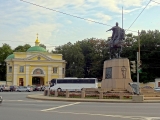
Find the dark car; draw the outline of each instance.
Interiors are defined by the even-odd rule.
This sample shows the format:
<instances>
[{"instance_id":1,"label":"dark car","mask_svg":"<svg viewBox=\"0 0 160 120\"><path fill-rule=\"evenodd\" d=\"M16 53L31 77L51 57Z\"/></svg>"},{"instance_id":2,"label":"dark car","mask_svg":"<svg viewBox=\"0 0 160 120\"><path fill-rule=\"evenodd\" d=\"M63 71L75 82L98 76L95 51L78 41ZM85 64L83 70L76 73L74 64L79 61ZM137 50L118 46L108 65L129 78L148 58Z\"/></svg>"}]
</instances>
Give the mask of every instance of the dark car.
<instances>
[{"instance_id":1,"label":"dark car","mask_svg":"<svg viewBox=\"0 0 160 120\"><path fill-rule=\"evenodd\" d=\"M30 86L33 88L33 91L38 91L38 86L32 85L34 86Z\"/></svg>"},{"instance_id":2,"label":"dark car","mask_svg":"<svg viewBox=\"0 0 160 120\"><path fill-rule=\"evenodd\" d=\"M0 104L1 104L3 100L1 95L0 97Z\"/></svg>"},{"instance_id":3,"label":"dark car","mask_svg":"<svg viewBox=\"0 0 160 120\"><path fill-rule=\"evenodd\" d=\"M14 86L10 86L10 91L16 91L16 88L18 87Z\"/></svg>"}]
</instances>

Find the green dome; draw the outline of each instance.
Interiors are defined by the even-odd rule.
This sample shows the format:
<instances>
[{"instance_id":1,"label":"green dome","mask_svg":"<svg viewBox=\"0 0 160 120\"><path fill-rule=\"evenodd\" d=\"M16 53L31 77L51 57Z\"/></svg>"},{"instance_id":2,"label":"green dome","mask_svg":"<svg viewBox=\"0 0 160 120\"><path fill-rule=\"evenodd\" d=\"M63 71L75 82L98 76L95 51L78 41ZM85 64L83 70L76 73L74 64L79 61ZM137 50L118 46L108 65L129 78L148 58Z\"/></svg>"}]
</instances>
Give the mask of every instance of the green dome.
<instances>
[{"instance_id":1,"label":"green dome","mask_svg":"<svg viewBox=\"0 0 160 120\"><path fill-rule=\"evenodd\" d=\"M6 59L8 59L6 60L13 59L14 58L14 54L9 55Z\"/></svg>"},{"instance_id":2,"label":"green dome","mask_svg":"<svg viewBox=\"0 0 160 120\"><path fill-rule=\"evenodd\" d=\"M27 51L28 52L47 52L45 48L38 46L32 46L34 47L30 47Z\"/></svg>"}]
</instances>

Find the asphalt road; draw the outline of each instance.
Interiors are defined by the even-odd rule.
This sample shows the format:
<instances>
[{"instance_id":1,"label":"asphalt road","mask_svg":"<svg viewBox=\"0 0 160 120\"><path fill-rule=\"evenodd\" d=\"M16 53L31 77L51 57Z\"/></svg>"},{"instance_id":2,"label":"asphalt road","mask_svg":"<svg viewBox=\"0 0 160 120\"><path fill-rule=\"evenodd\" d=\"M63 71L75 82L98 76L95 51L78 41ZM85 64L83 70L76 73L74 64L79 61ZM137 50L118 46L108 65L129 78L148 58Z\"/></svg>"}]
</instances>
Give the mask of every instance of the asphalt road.
<instances>
[{"instance_id":1,"label":"asphalt road","mask_svg":"<svg viewBox=\"0 0 160 120\"><path fill-rule=\"evenodd\" d=\"M160 120L160 104L158 103L102 103L76 102L66 102L50 101L32 100L25 97L29 94L42 94L42 92L30 92L32 93L24 92L0 92L0 95L3 96L4 101L3 102L1 106L0 104L0 120Z\"/></svg>"}]
</instances>

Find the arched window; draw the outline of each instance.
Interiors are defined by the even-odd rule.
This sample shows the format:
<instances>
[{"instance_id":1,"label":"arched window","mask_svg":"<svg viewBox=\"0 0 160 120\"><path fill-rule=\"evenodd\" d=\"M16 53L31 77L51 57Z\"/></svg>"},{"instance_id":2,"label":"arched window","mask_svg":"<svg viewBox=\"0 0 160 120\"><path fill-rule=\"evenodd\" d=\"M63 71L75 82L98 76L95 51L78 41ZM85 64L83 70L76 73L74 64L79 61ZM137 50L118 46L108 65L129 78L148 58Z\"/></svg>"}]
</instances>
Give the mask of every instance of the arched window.
<instances>
[{"instance_id":1,"label":"arched window","mask_svg":"<svg viewBox=\"0 0 160 120\"><path fill-rule=\"evenodd\" d=\"M33 72L33 74L44 74L43 70L42 70L38 68L37 70L36 68Z\"/></svg>"}]
</instances>

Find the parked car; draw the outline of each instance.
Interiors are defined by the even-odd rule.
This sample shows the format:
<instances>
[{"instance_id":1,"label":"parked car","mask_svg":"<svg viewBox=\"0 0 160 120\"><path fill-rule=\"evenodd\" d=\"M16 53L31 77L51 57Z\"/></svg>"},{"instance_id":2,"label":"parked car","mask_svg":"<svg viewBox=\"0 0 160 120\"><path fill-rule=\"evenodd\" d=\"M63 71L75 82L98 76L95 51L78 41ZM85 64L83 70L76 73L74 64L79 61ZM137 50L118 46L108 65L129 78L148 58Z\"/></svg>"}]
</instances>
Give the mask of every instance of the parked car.
<instances>
[{"instance_id":1,"label":"parked car","mask_svg":"<svg viewBox=\"0 0 160 120\"><path fill-rule=\"evenodd\" d=\"M16 91L21 92L26 92L24 91L29 92L33 91L33 88L29 86L28 87L24 86L19 86L16 90Z\"/></svg>"},{"instance_id":2,"label":"parked car","mask_svg":"<svg viewBox=\"0 0 160 120\"><path fill-rule=\"evenodd\" d=\"M1 95L0 97L0 104L1 104L3 100Z\"/></svg>"},{"instance_id":3,"label":"parked car","mask_svg":"<svg viewBox=\"0 0 160 120\"><path fill-rule=\"evenodd\" d=\"M32 92L33 91L33 87L29 86L27 88L28 92Z\"/></svg>"},{"instance_id":4,"label":"parked car","mask_svg":"<svg viewBox=\"0 0 160 120\"><path fill-rule=\"evenodd\" d=\"M42 91L42 86L37 86L37 91Z\"/></svg>"},{"instance_id":5,"label":"parked car","mask_svg":"<svg viewBox=\"0 0 160 120\"><path fill-rule=\"evenodd\" d=\"M32 85L34 86L30 86L33 88L33 91L38 91L38 86Z\"/></svg>"},{"instance_id":6,"label":"parked car","mask_svg":"<svg viewBox=\"0 0 160 120\"><path fill-rule=\"evenodd\" d=\"M10 91L16 91L17 87L18 86L10 86Z\"/></svg>"},{"instance_id":7,"label":"parked car","mask_svg":"<svg viewBox=\"0 0 160 120\"><path fill-rule=\"evenodd\" d=\"M6 91L10 91L10 87L7 85L0 85L0 90L1 92Z\"/></svg>"},{"instance_id":8,"label":"parked car","mask_svg":"<svg viewBox=\"0 0 160 120\"><path fill-rule=\"evenodd\" d=\"M153 90L158 91L160 92L160 88L156 88Z\"/></svg>"},{"instance_id":9,"label":"parked car","mask_svg":"<svg viewBox=\"0 0 160 120\"><path fill-rule=\"evenodd\" d=\"M45 85L47 86L42 86L42 91L43 91L49 87L50 86Z\"/></svg>"},{"instance_id":10,"label":"parked car","mask_svg":"<svg viewBox=\"0 0 160 120\"><path fill-rule=\"evenodd\" d=\"M0 84L0 92L3 92L3 88Z\"/></svg>"}]
</instances>

